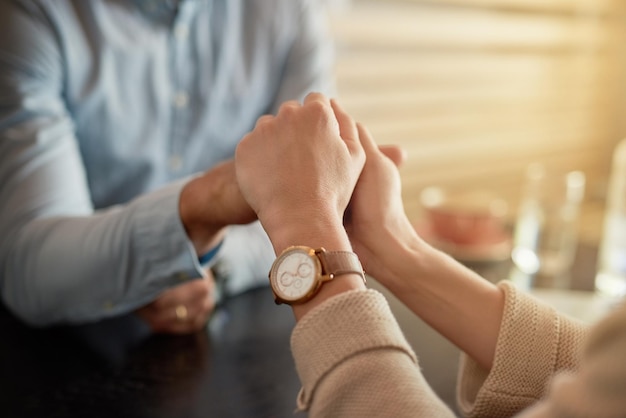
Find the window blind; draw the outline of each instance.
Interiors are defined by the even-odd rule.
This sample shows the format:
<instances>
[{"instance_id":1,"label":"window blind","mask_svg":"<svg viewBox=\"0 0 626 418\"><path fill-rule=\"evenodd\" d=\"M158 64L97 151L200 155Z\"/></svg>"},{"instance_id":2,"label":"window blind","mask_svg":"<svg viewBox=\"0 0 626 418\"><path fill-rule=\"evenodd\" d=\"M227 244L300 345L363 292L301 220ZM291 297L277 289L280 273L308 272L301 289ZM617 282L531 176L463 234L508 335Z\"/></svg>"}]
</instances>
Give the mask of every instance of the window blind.
<instances>
[{"instance_id":1,"label":"window blind","mask_svg":"<svg viewBox=\"0 0 626 418\"><path fill-rule=\"evenodd\" d=\"M528 162L539 161L559 169L581 169L588 177L587 201L602 201L612 150L617 141L626 135L623 118L626 90L624 14L624 2L611 0L476 0L396 1L354 0L331 17L332 28L337 40L337 77L339 97L350 112L369 127L379 143L397 143L407 149L410 158L401 170L405 204L409 214L419 214L419 191L428 185L439 184L452 189L489 188L508 200L514 213L520 191L523 172Z\"/></svg>"}]
</instances>

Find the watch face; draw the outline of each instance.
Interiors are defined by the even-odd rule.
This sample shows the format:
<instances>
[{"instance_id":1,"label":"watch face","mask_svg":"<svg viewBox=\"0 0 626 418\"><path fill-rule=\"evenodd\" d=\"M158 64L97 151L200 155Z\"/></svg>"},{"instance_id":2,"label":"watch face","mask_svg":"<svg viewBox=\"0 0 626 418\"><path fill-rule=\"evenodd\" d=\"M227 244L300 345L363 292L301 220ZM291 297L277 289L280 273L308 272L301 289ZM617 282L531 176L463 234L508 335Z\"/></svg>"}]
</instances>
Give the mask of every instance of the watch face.
<instances>
[{"instance_id":1,"label":"watch face","mask_svg":"<svg viewBox=\"0 0 626 418\"><path fill-rule=\"evenodd\" d=\"M280 298L289 301L295 301L305 296L317 285L316 278L319 267L319 262L316 256L310 254L305 250L298 249L289 252L280 257L273 272L271 279L274 290Z\"/></svg>"}]
</instances>

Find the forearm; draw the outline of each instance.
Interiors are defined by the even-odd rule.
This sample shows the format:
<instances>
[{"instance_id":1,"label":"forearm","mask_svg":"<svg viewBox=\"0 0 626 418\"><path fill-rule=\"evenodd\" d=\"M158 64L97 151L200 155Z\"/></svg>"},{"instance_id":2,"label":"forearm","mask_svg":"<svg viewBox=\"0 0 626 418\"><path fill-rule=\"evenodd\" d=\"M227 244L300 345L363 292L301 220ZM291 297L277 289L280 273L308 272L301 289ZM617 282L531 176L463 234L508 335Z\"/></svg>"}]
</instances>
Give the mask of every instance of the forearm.
<instances>
[{"instance_id":1,"label":"forearm","mask_svg":"<svg viewBox=\"0 0 626 418\"><path fill-rule=\"evenodd\" d=\"M550 306L538 301L528 294L519 290L510 281L502 281L498 286L505 296L505 303L495 357L491 369L486 369L465 355L461 357L457 397L460 408L464 415L470 417L509 417L517 413L545 396L551 380L560 372L577 370L580 362L580 351L587 334L587 326L574 319L558 313Z\"/></svg>"},{"instance_id":2,"label":"forearm","mask_svg":"<svg viewBox=\"0 0 626 418\"><path fill-rule=\"evenodd\" d=\"M307 410L310 417L352 417L375 416L412 417L453 417L452 412L439 400L428 386L420 372L416 357L395 320L384 297L376 291L368 290L346 293L328 300L306 316L297 324L292 335L291 344L297 370L303 385L298 401L299 408Z\"/></svg>"},{"instance_id":3,"label":"forearm","mask_svg":"<svg viewBox=\"0 0 626 418\"><path fill-rule=\"evenodd\" d=\"M450 257L431 247L415 236L408 245L392 239L385 242L393 242L394 246L385 250L390 254L386 276L379 279L412 311L440 333L480 363L485 368L489 369L493 361L504 305L504 296L497 287L463 266Z\"/></svg>"},{"instance_id":4,"label":"forearm","mask_svg":"<svg viewBox=\"0 0 626 418\"><path fill-rule=\"evenodd\" d=\"M83 322L127 312L150 301L162 291L185 280L201 276L200 267L179 220L177 210L179 186L174 185L138 199L127 206L113 209L93 215L77 217L59 216L33 220L19 228L14 243L3 248L3 269L2 294L7 305L23 319L35 325L44 325L62 322Z\"/></svg>"}]
</instances>

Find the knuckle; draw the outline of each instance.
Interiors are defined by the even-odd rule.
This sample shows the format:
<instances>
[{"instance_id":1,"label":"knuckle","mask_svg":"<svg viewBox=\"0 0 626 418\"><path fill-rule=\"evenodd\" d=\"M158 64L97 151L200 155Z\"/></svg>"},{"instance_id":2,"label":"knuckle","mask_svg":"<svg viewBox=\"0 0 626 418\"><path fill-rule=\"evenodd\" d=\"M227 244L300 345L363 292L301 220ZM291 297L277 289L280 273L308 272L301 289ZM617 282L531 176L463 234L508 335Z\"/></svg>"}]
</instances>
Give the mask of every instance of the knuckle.
<instances>
[{"instance_id":1,"label":"knuckle","mask_svg":"<svg viewBox=\"0 0 626 418\"><path fill-rule=\"evenodd\" d=\"M274 118L273 116L269 115L266 115L262 116L257 120L256 127L260 129L265 129L273 122Z\"/></svg>"},{"instance_id":2,"label":"knuckle","mask_svg":"<svg viewBox=\"0 0 626 418\"><path fill-rule=\"evenodd\" d=\"M290 103L288 102L281 106L280 110L279 111L279 117L286 118L292 118L297 112L300 107L297 103Z\"/></svg>"},{"instance_id":3,"label":"knuckle","mask_svg":"<svg viewBox=\"0 0 626 418\"><path fill-rule=\"evenodd\" d=\"M326 117L328 116L328 107L323 101L319 100L310 101L307 105L310 109L319 115L319 116Z\"/></svg>"}]
</instances>

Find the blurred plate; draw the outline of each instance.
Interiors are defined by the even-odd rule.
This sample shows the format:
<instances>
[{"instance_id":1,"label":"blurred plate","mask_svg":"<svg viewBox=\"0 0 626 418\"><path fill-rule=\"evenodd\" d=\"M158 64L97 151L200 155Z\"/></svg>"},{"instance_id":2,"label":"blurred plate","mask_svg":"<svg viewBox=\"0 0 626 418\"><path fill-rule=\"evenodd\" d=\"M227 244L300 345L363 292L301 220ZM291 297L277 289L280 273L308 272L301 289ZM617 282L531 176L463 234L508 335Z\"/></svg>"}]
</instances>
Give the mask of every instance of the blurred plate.
<instances>
[{"instance_id":1,"label":"blurred plate","mask_svg":"<svg viewBox=\"0 0 626 418\"><path fill-rule=\"evenodd\" d=\"M443 240L435 235L430 224L427 220L421 220L413 224L417 233L427 242L434 247L448 254L457 260L463 262L494 262L506 260L510 258L512 246L512 240L510 234L505 231L490 238L489 242L467 245L455 243Z\"/></svg>"}]
</instances>

